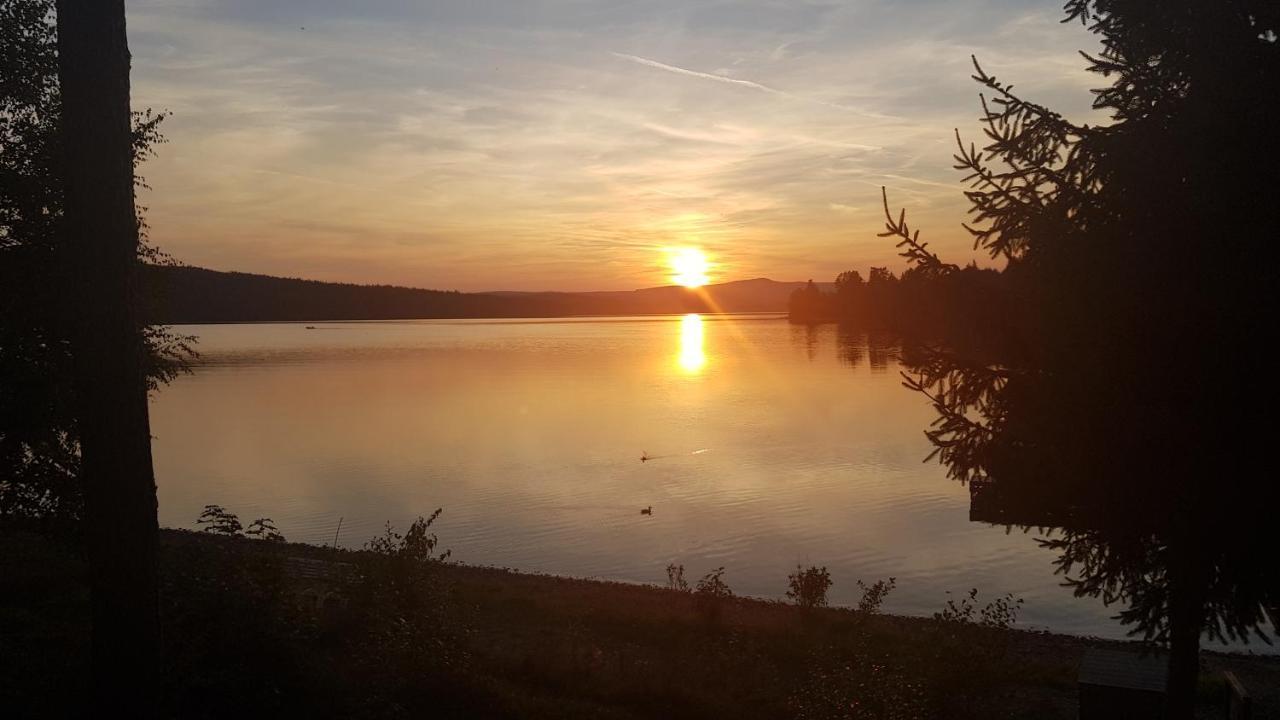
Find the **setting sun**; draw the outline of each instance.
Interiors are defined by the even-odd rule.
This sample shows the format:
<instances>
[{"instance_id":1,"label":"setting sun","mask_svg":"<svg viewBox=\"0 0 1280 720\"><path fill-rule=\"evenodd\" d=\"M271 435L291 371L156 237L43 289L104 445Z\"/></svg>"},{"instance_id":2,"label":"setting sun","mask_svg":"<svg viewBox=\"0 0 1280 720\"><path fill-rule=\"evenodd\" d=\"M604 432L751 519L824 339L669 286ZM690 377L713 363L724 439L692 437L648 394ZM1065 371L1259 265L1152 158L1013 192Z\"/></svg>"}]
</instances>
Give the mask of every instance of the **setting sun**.
<instances>
[{"instance_id":1,"label":"setting sun","mask_svg":"<svg viewBox=\"0 0 1280 720\"><path fill-rule=\"evenodd\" d=\"M682 248L671 252L669 261L674 273L673 282L691 289L707 284L709 280L707 273L709 268L709 263L705 255L699 248Z\"/></svg>"}]
</instances>

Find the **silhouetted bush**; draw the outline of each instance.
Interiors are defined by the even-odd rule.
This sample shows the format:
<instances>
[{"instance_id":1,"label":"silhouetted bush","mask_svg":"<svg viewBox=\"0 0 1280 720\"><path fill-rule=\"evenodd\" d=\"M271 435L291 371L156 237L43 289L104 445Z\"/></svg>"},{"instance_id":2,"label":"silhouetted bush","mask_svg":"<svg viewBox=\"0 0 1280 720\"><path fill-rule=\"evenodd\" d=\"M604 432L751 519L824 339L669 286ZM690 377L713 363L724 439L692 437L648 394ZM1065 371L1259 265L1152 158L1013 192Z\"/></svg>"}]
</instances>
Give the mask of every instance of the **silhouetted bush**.
<instances>
[{"instance_id":1,"label":"silhouetted bush","mask_svg":"<svg viewBox=\"0 0 1280 720\"><path fill-rule=\"evenodd\" d=\"M247 537L276 542L285 542L285 537L279 531L271 518L259 518L253 521L247 528L243 527L237 515L216 504L205 506L197 521L197 525L204 525L203 530L211 533L230 536Z\"/></svg>"},{"instance_id":2,"label":"silhouetted bush","mask_svg":"<svg viewBox=\"0 0 1280 720\"><path fill-rule=\"evenodd\" d=\"M809 609L827 605L827 593L833 582L825 566L820 568L813 566L805 569L797 565L796 572L788 576L789 588L785 595L802 608Z\"/></svg>"},{"instance_id":3,"label":"silhouetted bush","mask_svg":"<svg viewBox=\"0 0 1280 720\"><path fill-rule=\"evenodd\" d=\"M667 575L667 588L672 590L689 593L691 589L687 581L684 577L684 565L669 564L666 569Z\"/></svg>"},{"instance_id":4,"label":"silhouetted bush","mask_svg":"<svg viewBox=\"0 0 1280 720\"><path fill-rule=\"evenodd\" d=\"M980 608L976 604L978 590L973 587L958 604L954 598L948 600L943 610L933 615L934 619L944 623L963 625L979 625L983 627L995 629L1008 629L1015 623L1019 609L1023 603L1022 598L1016 598L1010 593L995 600Z\"/></svg>"},{"instance_id":5,"label":"silhouetted bush","mask_svg":"<svg viewBox=\"0 0 1280 720\"><path fill-rule=\"evenodd\" d=\"M1008 594L981 606L977 605L978 591L975 587L958 601L950 597L942 610L934 615L935 625L931 640L933 656L928 675L935 690L936 708L951 717L976 716L972 708L979 703L979 698L987 697L1005 683L1009 665L1007 657L1011 634L1009 630L1015 622L1022 600Z\"/></svg>"},{"instance_id":6,"label":"silhouetted bush","mask_svg":"<svg viewBox=\"0 0 1280 720\"><path fill-rule=\"evenodd\" d=\"M181 533L162 545L162 619L165 627L166 715L181 717L277 716L350 717L493 717L492 699L483 698L475 677L467 675L466 626L454 611L450 585L443 582L438 570L449 555L430 528L441 512L416 520L402 535L389 525L360 552L340 552L287 544L270 518L260 518L243 529L237 516L219 505L210 505L202 514L203 538ZM326 600L321 608L314 598L316 587ZM275 542L247 542L249 537Z\"/></svg>"},{"instance_id":7,"label":"silhouetted bush","mask_svg":"<svg viewBox=\"0 0 1280 720\"><path fill-rule=\"evenodd\" d=\"M243 527L237 516L219 505L206 505L197 520L197 525L204 525L203 531L217 534L237 536L241 534Z\"/></svg>"},{"instance_id":8,"label":"silhouetted bush","mask_svg":"<svg viewBox=\"0 0 1280 720\"><path fill-rule=\"evenodd\" d=\"M449 549L437 554L438 539L435 533L430 532L430 527L443 511L440 507L428 519L420 516L412 523L408 531L403 536L395 532L393 527L388 521L382 535L373 537L365 544L364 549L383 557L392 559L398 562L419 565L445 561L452 554Z\"/></svg>"},{"instance_id":9,"label":"silhouetted bush","mask_svg":"<svg viewBox=\"0 0 1280 720\"><path fill-rule=\"evenodd\" d=\"M457 635L451 631L446 619L449 591L438 574L438 567L450 556L450 551L438 551L439 540L429 529L442 512L438 508L430 517L416 519L402 536L388 523L383 534L368 541L359 581L355 587L352 605L359 622L359 634L372 641L359 644L356 660L364 665L377 692L391 699L423 692L415 677L441 677L461 664L464 657Z\"/></svg>"},{"instance_id":10,"label":"silhouetted bush","mask_svg":"<svg viewBox=\"0 0 1280 720\"><path fill-rule=\"evenodd\" d=\"M885 598L896 587L896 578L891 577L887 580L879 580L869 586L865 585L861 580L856 581L858 586L864 591L859 601L857 608L860 613L867 614L873 614L878 613Z\"/></svg>"},{"instance_id":11,"label":"silhouetted bush","mask_svg":"<svg viewBox=\"0 0 1280 720\"><path fill-rule=\"evenodd\" d=\"M238 533L213 530L207 534L226 536L198 542L191 539L161 545L160 599L163 628L164 698L168 716L221 718L250 710L266 715L318 708L310 704L307 654L319 640L319 629L291 591L281 555L274 552L246 552L250 544ZM233 515L222 520L219 526L228 531L238 524ZM265 548L268 544L255 542L251 546Z\"/></svg>"},{"instance_id":12,"label":"silhouetted bush","mask_svg":"<svg viewBox=\"0 0 1280 720\"><path fill-rule=\"evenodd\" d=\"M251 523L244 531L245 536L273 542L285 542L285 537L279 531L272 520L269 518L258 518Z\"/></svg>"},{"instance_id":13,"label":"silhouetted bush","mask_svg":"<svg viewBox=\"0 0 1280 720\"><path fill-rule=\"evenodd\" d=\"M722 577L726 569L723 566L704 575L697 583L693 593L695 610L704 621L712 623L718 620L722 612L724 604L733 597L733 593Z\"/></svg>"}]
</instances>

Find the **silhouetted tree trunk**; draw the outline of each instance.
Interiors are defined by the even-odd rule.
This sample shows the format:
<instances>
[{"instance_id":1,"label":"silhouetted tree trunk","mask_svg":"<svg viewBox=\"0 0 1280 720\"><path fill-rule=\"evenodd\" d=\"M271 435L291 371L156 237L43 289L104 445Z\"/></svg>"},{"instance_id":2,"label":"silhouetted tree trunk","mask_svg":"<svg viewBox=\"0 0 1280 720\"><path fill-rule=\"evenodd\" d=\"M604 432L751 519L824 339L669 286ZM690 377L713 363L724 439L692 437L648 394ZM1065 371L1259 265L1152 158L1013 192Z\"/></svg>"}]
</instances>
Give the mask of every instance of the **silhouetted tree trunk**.
<instances>
[{"instance_id":1,"label":"silhouetted tree trunk","mask_svg":"<svg viewBox=\"0 0 1280 720\"><path fill-rule=\"evenodd\" d=\"M1189 529L1178 527L1170 544L1168 573L1169 587L1169 646L1166 719L1171 720L1194 720L1198 689L1200 641L1204 628L1206 579L1201 556Z\"/></svg>"},{"instance_id":2,"label":"silhouetted tree trunk","mask_svg":"<svg viewBox=\"0 0 1280 720\"><path fill-rule=\"evenodd\" d=\"M127 46L123 0L57 0L57 28L65 160L65 251L75 315L74 350L77 377L78 419L85 498L86 537L92 594L94 700L104 713L116 708L132 717L155 716L158 684L157 518L144 367L144 349L135 313L135 274L137 270L138 230L135 208L129 81L130 57Z\"/></svg>"},{"instance_id":3,"label":"silhouetted tree trunk","mask_svg":"<svg viewBox=\"0 0 1280 720\"><path fill-rule=\"evenodd\" d=\"M1170 720L1192 720L1195 716L1199 671L1200 636L1202 631L1202 621L1203 603L1196 600L1198 593L1184 591L1175 587L1173 591L1172 603L1168 690L1166 717Z\"/></svg>"}]
</instances>

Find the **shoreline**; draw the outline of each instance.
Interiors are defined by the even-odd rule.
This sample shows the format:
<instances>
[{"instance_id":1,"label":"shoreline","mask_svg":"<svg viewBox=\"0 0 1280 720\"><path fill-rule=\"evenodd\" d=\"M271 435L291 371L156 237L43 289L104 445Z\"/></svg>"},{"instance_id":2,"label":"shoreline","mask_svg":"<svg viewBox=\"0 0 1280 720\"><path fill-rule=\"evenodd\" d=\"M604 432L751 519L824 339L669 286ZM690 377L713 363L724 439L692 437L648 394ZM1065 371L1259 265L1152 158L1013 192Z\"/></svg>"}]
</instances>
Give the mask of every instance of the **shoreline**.
<instances>
[{"instance_id":1,"label":"shoreline","mask_svg":"<svg viewBox=\"0 0 1280 720\"><path fill-rule=\"evenodd\" d=\"M1075 718L1078 661L1089 647L1135 649L1138 644L1016 628L999 629L927 618L861 612L852 608L803 609L779 601L741 597L721 600L710 617L696 594L646 584L579 578L456 563L427 563L428 605L368 605L368 573L386 572L387 555L298 543L279 543L165 528L160 531L163 625L183 668L167 680L177 708L207 697L209 682L233 694L262 683L291 686L318 705L350 696L374 678L412 696L444 690L458 717L817 717L853 696L877 703L921 703L918 717L967 717L960 709L983 707L983 717ZM17 522L0 525L0 618L0 703L53 716L76 714L75 678L87 660L87 591L79 548L69 539L53 539ZM1201 717L1217 717L1223 669L1236 673L1254 697L1256 718L1280 711L1280 657L1204 651L1202 655ZM404 637L452 649L438 676L404 660ZM370 610L376 618L393 608L423 616L389 635L359 631ZM284 596L316 608L305 613L269 611L258 583L274 575L276 606ZM262 655L268 664L229 671L225 663L251 662ZM424 618L443 635L413 629Z\"/></svg>"},{"instance_id":2,"label":"shoreline","mask_svg":"<svg viewBox=\"0 0 1280 720\"><path fill-rule=\"evenodd\" d=\"M670 592L664 585L649 581L573 575L546 571L533 571L510 567L449 560L441 565L443 572L475 577L495 576L546 580L552 582L612 585L644 591ZM1045 626L1014 625L1008 632L1051 637L1081 643L1088 646L1103 646L1130 649L1140 648L1144 644L1142 640L1065 632ZM1202 639L1201 653L1227 657L1256 658L1280 663L1280 638L1270 647L1254 637L1245 649L1237 650L1206 638ZM359 557L367 551L358 548L340 547L288 540L279 547L288 548L308 557L322 560L340 558L348 554ZM736 601L798 610L796 606L780 598L748 594L735 594ZM161 537L173 532L173 537L192 536L220 540L195 528L161 527ZM880 617L895 618L905 622L932 622L932 615L883 612ZM820 612L851 613L857 611L854 605L831 604L822 608ZM1254 652L1251 648L1270 649L1270 652Z\"/></svg>"},{"instance_id":3,"label":"shoreline","mask_svg":"<svg viewBox=\"0 0 1280 720\"><path fill-rule=\"evenodd\" d=\"M597 586L611 587L624 595L628 592L669 594L675 592L658 583L523 570L518 568L475 564L449 560L440 564L442 574L465 582L522 584L531 588L555 586L565 589L574 586L592 587ZM1080 635L1037 627L1019 627L1015 625L1001 631L1029 637L1044 638L1085 647L1108 647L1136 651L1144 645L1142 640L1109 638L1095 635ZM277 546L312 559L341 561L346 556L361 557L369 552L362 549L344 548L289 541ZM1280 644L1269 646L1255 639L1252 647L1274 647L1273 653L1260 653L1222 649L1206 639L1201 649L1202 654L1247 660L1256 659L1280 665ZM758 607L785 614L801 612L799 607L784 600L760 596L734 594L734 603ZM877 617L904 624L935 622L933 616L880 612ZM198 530L186 528L161 528L162 537L172 532L171 538L190 536L222 541ZM830 605L817 609L816 613L836 616L857 614L854 605Z\"/></svg>"},{"instance_id":4,"label":"shoreline","mask_svg":"<svg viewBox=\"0 0 1280 720\"><path fill-rule=\"evenodd\" d=\"M774 320L790 320L786 310L764 310L760 311L698 311L659 313L549 315L415 317L391 318L275 320L216 320L155 323L154 326L175 327L192 327L218 325L303 325L308 323L329 324L384 324L407 323L474 324L551 324L561 322L660 322L679 318L691 314L718 319L732 318L747 321Z\"/></svg>"}]
</instances>

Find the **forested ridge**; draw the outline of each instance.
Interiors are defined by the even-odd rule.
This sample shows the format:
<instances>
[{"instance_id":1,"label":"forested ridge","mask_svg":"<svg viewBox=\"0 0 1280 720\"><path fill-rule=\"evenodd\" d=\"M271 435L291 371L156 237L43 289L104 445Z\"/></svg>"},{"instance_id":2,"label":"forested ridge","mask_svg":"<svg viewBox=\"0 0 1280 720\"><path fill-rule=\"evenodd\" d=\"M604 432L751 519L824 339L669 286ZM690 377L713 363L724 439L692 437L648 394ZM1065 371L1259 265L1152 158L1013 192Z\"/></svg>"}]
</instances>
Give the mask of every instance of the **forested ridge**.
<instances>
[{"instance_id":1,"label":"forested ridge","mask_svg":"<svg viewBox=\"0 0 1280 720\"><path fill-rule=\"evenodd\" d=\"M469 293L380 285L362 285L219 271L187 266L151 265L144 271L149 300L148 319L153 323L174 324L179 323L457 318L550 317L581 315L626 315L701 312L781 312L787 310L787 299L802 283L755 279L706 286L696 289L672 286L613 292L507 292Z\"/></svg>"}]
</instances>

